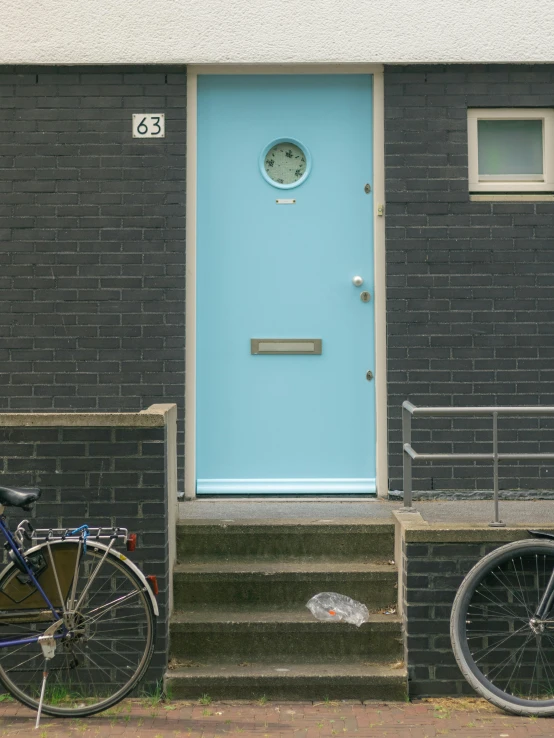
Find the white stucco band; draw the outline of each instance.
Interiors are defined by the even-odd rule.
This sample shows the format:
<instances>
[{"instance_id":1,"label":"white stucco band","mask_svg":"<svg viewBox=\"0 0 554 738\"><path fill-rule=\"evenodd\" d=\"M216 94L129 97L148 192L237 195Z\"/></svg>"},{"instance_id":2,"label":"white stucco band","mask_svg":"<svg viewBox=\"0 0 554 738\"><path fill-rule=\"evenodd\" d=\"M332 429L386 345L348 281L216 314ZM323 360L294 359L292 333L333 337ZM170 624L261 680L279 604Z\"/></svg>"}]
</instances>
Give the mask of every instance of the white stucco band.
<instances>
[{"instance_id":1,"label":"white stucco band","mask_svg":"<svg viewBox=\"0 0 554 738\"><path fill-rule=\"evenodd\" d=\"M541 62L554 62L554 14L550 0L359 0L33 0L4 0L0 5L0 64L112 64L197 63L310 63Z\"/></svg>"}]
</instances>

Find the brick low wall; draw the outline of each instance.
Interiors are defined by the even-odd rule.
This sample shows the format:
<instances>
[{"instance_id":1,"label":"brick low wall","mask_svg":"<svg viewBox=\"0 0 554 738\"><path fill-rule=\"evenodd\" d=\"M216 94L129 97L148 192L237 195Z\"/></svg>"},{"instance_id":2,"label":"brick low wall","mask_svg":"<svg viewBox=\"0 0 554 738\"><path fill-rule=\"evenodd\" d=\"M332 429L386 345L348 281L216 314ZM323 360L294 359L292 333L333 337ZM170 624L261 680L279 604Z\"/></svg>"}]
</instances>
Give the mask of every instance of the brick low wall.
<instances>
[{"instance_id":1,"label":"brick low wall","mask_svg":"<svg viewBox=\"0 0 554 738\"><path fill-rule=\"evenodd\" d=\"M138 534L137 550L129 556L145 573L156 575L159 583L157 638L155 652L143 687L151 687L162 678L167 665L168 643L168 623L172 600L171 575L175 552L175 510L177 502L175 478L175 405L154 406L144 413L96 414L88 413L64 414L0 414L0 484L42 488L42 497L30 514L13 508L5 508L11 529L26 516L35 527L75 527L82 524L125 527Z\"/></svg>"},{"instance_id":2,"label":"brick low wall","mask_svg":"<svg viewBox=\"0 0 554 738\"><path fill-rule=\"evenodd\" d=\"M486 526L475 527L428 525L422 522L418 514L414 514L415 523L404 514L397 526L397 559L400 563L399 584L399 603L403 618L405 657L408 673L409 697L475 695L474 691L468 684L456 664L450 641L450 618L452 605L457 591L464 577L477 561L492 550L511 541L528 538L527 528L552 529L552 525L537 524L518 528L493 529Z\"/></svg>"}]
</instances>

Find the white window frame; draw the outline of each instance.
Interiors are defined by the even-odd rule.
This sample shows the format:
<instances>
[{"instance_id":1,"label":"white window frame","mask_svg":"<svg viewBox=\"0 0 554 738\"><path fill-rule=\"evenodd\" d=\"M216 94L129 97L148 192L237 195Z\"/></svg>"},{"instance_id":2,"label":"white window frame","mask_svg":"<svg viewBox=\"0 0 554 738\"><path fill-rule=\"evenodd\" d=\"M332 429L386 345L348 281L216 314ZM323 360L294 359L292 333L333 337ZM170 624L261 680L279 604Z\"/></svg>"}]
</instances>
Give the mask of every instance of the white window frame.
<instances>
[{"instance_id":1,"label":"white window frame","mask_svg":"<svg viewBox=\"0 0 554 738\"><path fill-rule=\"evenodd\" d=\"M495 109L468 109L468 169L469 189L470 193L488 192L495 193L512 192L525 193L538 192L554 192L554 110L537 108L529 109L518 108L510 109ZM478 120L497 120L525 120L538 119L543 121L543 176L541 180L518 179L517 175L509 179L480 179L478 171Z\"/></svg>"}]
</instances>

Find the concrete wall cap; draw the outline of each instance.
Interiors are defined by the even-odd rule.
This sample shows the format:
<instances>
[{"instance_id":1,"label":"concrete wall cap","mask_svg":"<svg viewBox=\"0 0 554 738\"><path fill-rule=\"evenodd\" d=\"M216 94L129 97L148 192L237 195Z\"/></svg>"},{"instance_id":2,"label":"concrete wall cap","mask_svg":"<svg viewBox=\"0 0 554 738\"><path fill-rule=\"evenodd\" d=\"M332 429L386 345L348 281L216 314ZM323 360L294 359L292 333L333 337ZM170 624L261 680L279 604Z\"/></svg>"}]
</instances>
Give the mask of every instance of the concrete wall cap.
<instances>
[{"instance_id":1,"label":"concrete wall cap","mask_svg":"<svg viewBox=\"0 0 554 738\"><path fill-rule=\"evenodd\" d=\"M133 413L122 412L110 413L79 412L71 413L0 413L0 427L140 427L163 427L166 423L166 417L176 406L172 404L151 405L147 410Z\"/></svg>"},{"instance_id":2,"label":"concrete wall cap","mask_svg":"<svg viewBox=\"0 0 554 738\"><path fill-rule=\"evenodd\" d=\"M222 528L229 529L238 533L251 532L257 532L261 527L266 531L273 530L280 533L286 527L287 532L302 534L306 533L307 529L314 528L318 531L333 533L333 529L338 529L339 534L343 535L345 528L355 532L375 531L376 528L392 528L394 522L389 519L380 519L362 520L358 518L335 518L331 520L323 520L299 518L292 518L242 519L238 517L236 519L188 518L180 519L176 524L191 529L208 529L213 533Z\"/></svg>"},{"instance_id":3,"label":"concrete wall cap","mask_svg":"<svg viewBox=\"0 0 554 738\"><path fill-rule=\"evenodd\" d=\"M434 543L479 542L506 542L530 537L528 529L539 529L549 531L554 531L554 524L537 523L503 528L491 528L487 524L475 525L461 524L457 525L451 524L446 525L436 524L411 528L403 527L402 532L404 539L407 543L424 542Z\"/></svg>"}]
</instances>

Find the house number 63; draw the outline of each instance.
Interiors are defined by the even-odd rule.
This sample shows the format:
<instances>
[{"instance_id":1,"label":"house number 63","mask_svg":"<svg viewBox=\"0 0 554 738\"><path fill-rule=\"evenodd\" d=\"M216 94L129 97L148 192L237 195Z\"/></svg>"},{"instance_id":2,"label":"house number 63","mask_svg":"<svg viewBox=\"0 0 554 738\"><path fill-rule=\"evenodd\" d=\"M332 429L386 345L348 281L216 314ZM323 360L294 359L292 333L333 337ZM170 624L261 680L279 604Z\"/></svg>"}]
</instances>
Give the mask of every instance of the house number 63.
<instances>
[{"instance_id":1,"label":"house number 63","mask_svg":"<svg viewBox=\"0 0 554 738\"><path fill-rule=\"evenodd\" d=\"M150 114L142 113L132 115L132 133L134 138L161 138L165 137L165 115L161 113Z\"/></svg>"}]
</instances>

